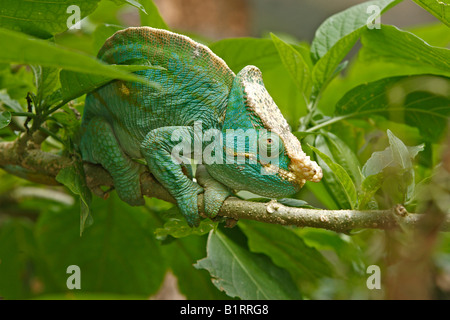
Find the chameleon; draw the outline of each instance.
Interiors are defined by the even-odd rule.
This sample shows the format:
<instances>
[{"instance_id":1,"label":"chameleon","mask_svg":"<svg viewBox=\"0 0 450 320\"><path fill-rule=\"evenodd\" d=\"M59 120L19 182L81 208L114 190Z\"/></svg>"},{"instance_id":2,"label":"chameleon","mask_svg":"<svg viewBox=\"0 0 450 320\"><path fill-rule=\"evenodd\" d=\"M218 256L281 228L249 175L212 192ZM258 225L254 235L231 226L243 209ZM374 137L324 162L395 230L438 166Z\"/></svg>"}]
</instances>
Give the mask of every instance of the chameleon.
<instances>
[{"instance_id":1,"label":"chameleon","mask_svg":"<svg viewBox=\"0 0 450 320\"><path fill-rule=\"evenodd\" d=\"M106 63L119 65L145 61L148 65L161 67L138 71L135 73L161 85L159 89L144 83L115 80L87 94L82 119L80 149L83 161L101 165L111 174L118 197L132 206L145 205L140 186L140 174L147 169L173 197L190 227L199 225L198 195L204 193L204 214L212 219L216 216L226 198L240 190L246 190L272 199L291 195L299 191L307 181L319 182L322 177L322 169L302 151L300 142L292 133L290 127L264 85L261 71L251 64L235 74L222 59L206 46L197 42L186 36L165 30L148 27L131 27L119 31L106 40L97 57ZM214 132L215 149L210 147L210 154L226 161L206 161L198 165L194 178L191 162L193 152L173 153L182 140L196 144L200 161L211 142L202 140L202 132ZM252 129L255 133L252 139L245 137ZM255 143L265 152L255 151ZM145 159L145 165L134 159ZM270 156L278 161L269 161Z\"/></svg>"}]
</instances>

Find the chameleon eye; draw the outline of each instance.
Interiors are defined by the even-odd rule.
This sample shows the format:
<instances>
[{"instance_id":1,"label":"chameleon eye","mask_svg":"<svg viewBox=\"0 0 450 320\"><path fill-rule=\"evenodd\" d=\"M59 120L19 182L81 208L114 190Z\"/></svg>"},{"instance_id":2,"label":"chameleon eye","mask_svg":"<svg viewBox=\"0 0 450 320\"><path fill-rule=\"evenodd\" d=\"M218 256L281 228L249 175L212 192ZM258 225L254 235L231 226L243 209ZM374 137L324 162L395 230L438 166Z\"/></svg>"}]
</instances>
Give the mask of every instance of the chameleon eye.
<instances>
[{"instance_id":1,"label":"chameleon eye","mask_svg":"<svg viewBox=\"0 0 450 320\"><path fill-rule=\"evenodd\" d=\"M280 139L276 133L270 132L260 132L259 145L259 154L262 159L270 160L276 157L283 152L283 147Z\"/></svg>"}]
</instances>

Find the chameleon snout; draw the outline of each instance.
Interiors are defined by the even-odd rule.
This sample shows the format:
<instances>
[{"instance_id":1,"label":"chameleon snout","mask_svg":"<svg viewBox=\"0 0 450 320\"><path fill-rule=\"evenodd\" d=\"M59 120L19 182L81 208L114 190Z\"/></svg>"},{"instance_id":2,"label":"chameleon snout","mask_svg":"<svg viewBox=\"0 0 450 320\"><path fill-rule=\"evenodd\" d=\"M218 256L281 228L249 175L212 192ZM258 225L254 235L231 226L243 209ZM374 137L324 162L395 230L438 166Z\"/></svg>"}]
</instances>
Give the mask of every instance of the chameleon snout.
<instances>
[{"instance_id":1,"label":"chameleon snout","mask_svg":"<svg viewBox=\"0 0 450 320\"><path fill-rule=\"evenodd\" d=\"M315 182L319 182L323 176L321 167L314 161L311 161L309 155L301 158L292 158L291 163L289 167L291 172L293 172L299 181L304 180Z\"/></svg>"}]
</instances>

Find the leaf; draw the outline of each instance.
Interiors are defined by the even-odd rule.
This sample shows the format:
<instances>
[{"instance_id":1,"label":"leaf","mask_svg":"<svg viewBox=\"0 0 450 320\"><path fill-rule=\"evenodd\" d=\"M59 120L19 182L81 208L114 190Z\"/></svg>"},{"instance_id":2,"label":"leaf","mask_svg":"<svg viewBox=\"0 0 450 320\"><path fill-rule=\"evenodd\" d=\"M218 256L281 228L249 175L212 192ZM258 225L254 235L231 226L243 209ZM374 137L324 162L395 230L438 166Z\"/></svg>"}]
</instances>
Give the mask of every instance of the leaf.
<instances>
[{"instance_id":1,"label":"leaf","mask_svg":"<svg viewBox=\"0 0 450 320\"><path fill-rule=\"evenodd\" d=\"M372 199L376 192L380 189L385 179L385 175L381 172L376 174L371 175L365 178L361 184L361 190L358 195L358 210L362 210L366 209L368 204Z\"/></svg>"},{"instance_id":2,"label":"leaf","mask_svg":"<svg viewBox=\"0 0 450 320\"><path fill-rule=\"evenodd\" d=\"M315 249L305 244L302 238L289 229L285 227L277 225L272 225L251 221L240 221L239 226L248 238L248 243L249 247L252 252L262 253L270 257L274 264L289 271L294 280L301 286L304 281L314 281L324 277L332 277L333 273L332 269L327 260Z\"/></svg>"},{"instance_id":3,"label":"leaf","mask_svg":"<svg viewBox=\"0 0 450 320\"><path fill-rule=\"evenodd\" d=\"M390 145L394 163L401 167L401 168L408 169L412 168L412 164L410 156L408 149L404 143L398 138L388 129L387 132L388 137ZM422 151L423 149L423 144L422 146Z\"/></svg>"},{"instance_id":4,"label":"leaf","mask_svg":"<svg viewBox=\"0 0 450 320\"><path fill-rule=\"evenodd\" d=\"M313 206L309 205L306 201L298 199L288 198L283 198L275 200L277 201L277 202L289 207L308 208L314 208ZM267 198L247 198L246 201L256 202L261 203L267 203L271 201L273 199Z\"/></svg>"},{"instance_id":5,"label":"leaf","mask_svg":"<svg viewBox=\"0 0 450 320\"><path fill-rule=\"evenodd\" d=\"M30 269L30 265L36 253L36 246L33 235L32 223L27 219L13 218L6 218L1 221L0 228L0 296L4 299L23 299L30 296L30 283L34 276L35 270Z\"/></svg>"},{"instance_id":6,"label":"leaf","mask_svg":"<svg viewBox=\"0 0 450 320\"><path fill-rule=\"evenodd\" d=\"M354 209L356 205L357 199L357 195L355 186L352 180L349 175L342 166L332 161L330 157L311 145L308 145L313 151L319 155L322 160L326 163L336 176L341 186L352 209Z\"/></svg>"},{"instance_id":7,"label":"leaf","mask_svg":"<svg viewBox=\"0 0 450 320\"><path fill-rule=\"evenodd\" d=\"M326 139L326 144L328 153L335 162L339 160L339 163L347 172L355 183L357 188L361 183L360 164L357 155L351 149L344 141L333 133L324 131L321 135ZM319 135L316 141L321 139ZM320 146L325 145L321 143Z\"/></svg>"},{"instance_id":8,"label":"leaf","mask_svg":"<svg viewBox=\"0 0 450 320\"><path fill-rule=\"evenodd\" d=\"M316 161L323 171L323 177L320 184L310 184L308 187L319 200L329 209L351 209L351 204L338 178L331 168L326 163L322 158L316 155ZM330 150L330 147L327 140L321 135L319 135L309 142L313 142L315 147L328 155L333 162L337 162L341 160L334 157ZM307 143L304 144L305 151L309 149ZM313 151L310 149L310 157L313 157Z\"/></svg>"},{"instance_id":9,"label":"leaf","mask_svg":"<svg viewBox=\"0 0 450 320\"><path fill-rule=\"evenodd\" d=\"M303 200L290 198L280 198L282 199L277 199L277 202L289 207L306 208L310 208L310 209L314 208L314 207Z\"/></svg>"},{"instance_id":10,"label":"leaf","mask_svg":"<svg viewBox=\"0 0 450 320\"><path fill-rule=\"evenodd\" d=\"M377 1L369 1L352 7L329 18L317 29L316 34L311 46L311 54L312 58L315 63L312 74L315 95L320 94L331 80L346 66L346 63L340 64L347 55L362 33L368 23L370 23L369 19L373 17L370 9L374 6L379 9L381 14L402 0L379 0Z\"/></svg>"},{"instance_id":11,"label":"leaf","mask_svg":"<svg viewBox=\"0 0 450 320\"><path fill-rule=\"evenodd\" d=\"M357 208L361 210L366 209L367 205L372 198L375 194L381 187L385 178L384 174L380 171L379 173L367 176L362 182L361 186L361 190L358 196L359 203Z\"/></svg>"},{"instance_id":12,"label":"leaf","mask_svg":"<svg viewBox=\"0 0 450 320\"><path fill-rule=\"evenodd\" d=\"M317 92L324 89L324 88L340 71L339 65L344 58L355 44L361 34L361 29L359 29L343 37L336 42L334 46L329 49L316 63L313 68L312 73L312 77L313 81L314 89Z\"/></svg>"},{"instance_id":13,"label":"leaf","mask_svg":"<svg viewBox=\"0 0 450 320\"><path fill-rule=\"evenodd\" d=\"M306 184L305 186L320 202L325 208L332 210L336 210L340 209L349 208L350 206L346 200L344 205L341 205L335 196L335 192L329 188L327 178L325 177L321 179L321 183L315 184ZM322 165L322 170L325 171L325 169Z\"/></svg>"},{"instance_id":14,"label":"leaf","mask_svg":"<svg viewBox=\"0 0 450 320\"><path fill-rule=\"evenodd\" d=\"M378 61L382 59L400 64L426 68L427 72L439 75L450 76L450 50L445 48L435 47L431 46L410 32L403 31L393 26L382 25L381 29L367 30L363 34L361 40L363 48L360 53L362 61Z\"/></svg>"},{"instance_id":15,"label":"leaf","mask_svg":"<svg viewBox=\"0 0 450 320\"><path fill-rule=\"evenodd\" d=\"M103 76L91 75L84 73L80 73L71 71L63 70L60 75L62 88L62 99L65 101L70 101L82 95L90 92L114 80L114 78L109 76ZM158 66L138 65L116 65L117 68L129 71L137 71L153 69L164 70L166 69ZM161 84L153 82L146 84L159 90L161 89Z\"/></svg>"},{"instance_id":16,"label":"leaf","mask_svg":"<svg viewBox=\"0 0 450 320\"><path fill-rule=\"evenodd\" d=\"M429 141L438 141L445 130L450 114L450 80L443 78L419 76L401 76L399 77L390 77L358 86L346 93L338 102L335 109L336 116L341 117L341 119L354 118L354 117L365 118L375 115L381 115L390 120L401 123L405 123L420 130L422 136Z\"/></svg>"},{"instance_id":17,"label":"leaf","mask_svg":"<svg viewBox=\"0 0 450 320\"><path fill-rule=\"evenodd\" d=\"M246 65L254 65L261 69L266 68L264 69L276 67L280 63L280 58L272 40L268 39L244 38L238 38L234 39L226 39L210 44L209 46L212 51L227 62L228 66L236 73L243 69Z\"/></svg>"},{"instance_id":18,"label":"leaf","mask_svg":"<svg viewBox=\"0 0 450 320\"><path fill-rule=\"evenodd\" d=\"M420 151L424 150L424 145L408 147L389 130L387 132L390 145L384 151L374 152L363 167L362 172L366 177L374 177L366 183L374 184L374 187L381 187L381 183L389 180L386 179L392 179L388 187L396 191L389 194L394 198L397 194L398 199L401 199L401 203L410 199L413 195L415 186L414 169L412 161ZM383 181L379 181L382 177Z\"/></svg>"},{"instance_id":19,"label":"leaf","mask_svg":"<svg viewBox=\"0 0 450 320\"><path fill-rule=\"evenodd\" d=\"M101 48L104 45L105 41L115 33L125 28L123 27L118 25L104 24L100 24L95 30L93 34L93 49L96 54Z\"/></svg>"},{"instance_id":20,"label":"leaf","mask_svg":"<svg viewBox=\"0 0 450 320\"><path fill-rule=\"evenodd\" d=\"M0 129L5 127L8 126L11 121L11 113L8 111L4 111L0 112Z\"/></svg>"},{"instance_id":21,"label":"leaf","mask_svg":"<svg viewBox=\"0 0 450 320\"><path fill-rule=\"evenodd\" d=\"M358 240L357 236L350 236L345 234L323 229L313 228L294 228L293 231L302 238L306 245L312 247L321 252L334 251L339 258L347 263L349 268L354 269L359 272L358 277L366 272L366 264L363 260L364 255L362 253L361 249L361 244L358 244ZM335 269L339 266L334 265Z\"/></svg>"},{"instance_id":22,"label":"leaf","mask_svg":"<svg viewBox=\"0 0 450 320\"><path fill-rule=\"evenodd\" d=\"M207 257L197 262L195 267L199 269L204 269L208 270L213 278L214 285L222 291L224 291L231 297L238 297L242 299L255 300L276 300L299 299L300 297L296 287L292 284L292 279L286 271L276 266L265 256L253 253L233 241L220 231L219 230L209 233L207 247Z\"/></svg>"},{"instance_id":23,"label":"leaf","mask_svg":"<svg viewBox=\"0 0 450 320\"><path fill-rule=\"evenodd\" d=\"M446 0L412 0L416 3L432 14L444 23L449 27L450 27L450 3Z\"/></svg>"},{"instance_id":24,"label":"leaf","mask_svg":"<svg viewBox=\"0 0 450 320\"><path fill-rule=\"evenodd\" d=\"M203 236L193 236L176 239L168 244L161 246L161 250L165 260L177 279L177 285L181 293L189 300L224 299L228 297L216 288L211 281L209 273L205 270L198 270L193 265L200 259L204 257L206 247L207 235Z\"/></svg>"},{"instance_id":25,"label":"leaf","mask_svg":"<svg viewBox=\"0 0 450 320\"><path fill-rule=\"evenodd\" d=\"M87 55L75 52L59 46L53 45L46 41L32 38L21 33L0 28L0 42L4 47L8 47L8 50L0 50L0 62L16 63L45 66L50 67L58 67L64 69L93 75L109 77L124 80L140 82L146 84L150 83L141 77L127 72L117 66L108 65L99 60Z\"/></svg>"},{"instance_id":26,"label":"leaf","mask_svg":"<svg viewBox=\"0 0 450 320\"><path fill-rule=\"evenodd\" d=\"M339 40L364 27L369 23L370 23L369 18L374 18L376 17L371 17L372 13L368 12L368 6L377 6L380 10L380 15L400 2L399 0L379 0L377 1L368 1L351 7L330 17L321 24L317 30L311 46L311 55L315 63L326 54Z\"/></svg>"},{"instance_id":27,"label":"leaf","mask_svg":"<svg viewBox=\"0 0 450 320\"><path fill-rule=\"evenodd\" d=\"M39 246L39 250L44 258L50 279L45 278L45 284L47 292L55 293L68 291L66 285L68 275L65 270L71 265L76 265L80 268L81 276L81 292L143 295L150 296L159 290L167 269L166 264L161 253L161 247L158 241L154 238L153 231L157 223L149 212L142 207L131 207L119 199L113 192L108 200L104 200L97 197L93 199L91 209L95 213L96 223L84 232L83 237L79 236L78 215L80 209L78 205L66 210L53 210L47 206L39 217L35 230L36 238Z\"/></svg>"},{"instance_id":28,"label":"leaf","mask_svg":"<svg viewBox=\"0 0 450 320\"><path fill-rule=\"evenodd\" d=\"M35 79L35 84L37 92L36 96L38 101L37 108L41 108L47 106L49 106L46 102L55 90L59 84L59 69L52 67L44 67L37 65L32 65L31 67L33 71Z\"/></svg>"},{"instance_id":29,"label":"leaf","mask_svg":"<svg viewBox=\"0 0 450 320\"><path fill-rule=\"evenodd\" d=\"M406 30L411 32L432 46L443 47L447 47L450 43L450 35L448 26L440 22L431 22L431 23L423 25L418 26L414 26Z\"/></svg>"},{"instance_id":30,"label":"leaf","mask_svg":"<svg viewBox=\"0 0 450 320\"><path fill-rule=\"evenodd\" d=\"M209 45L210 49L217 55L226 61L229 67L236 73L243 69L246 65L254 65L262 71L264 84L268 91L275 101L286 119L291 125L294 128L298 127L298 119L307 112L307 107L304 98L287 70L284 66L272 40L270 39L244 38L238 38L234 39L224 39ZM304 45L299 46L295 45L290 45L296 50L301 53L305 61L309 64L309 57L305 55L306 50Z\"/></svg>"},{"instance_id":31,"label":"leaf","mask_svg":"<svg viewBox=\"0 0 450 320\"><path fill-rule=\"evenodd\" d=\"M63 0L41 1L13 0L15 1L5 0L0 0L0 27L6 28L17 31L29 34L39 38L47 39L56 34L64 31L68 29L67 23L71 22L73 16L79 15L80 20L94 11L97 7L99 0ZM0 41L4 45L3 41Z\"/></svg>"},{"instance_id":32,"label":"leaf","mask_svg":"<svg viewBox=\"0 0 450 320\"><path fill-rule=\"evenodd\" d=\"M374 152L363 167L362 171L365 176L375 175L381 172L388 167L395 167L399 169L404 169L408 170L413 168L411 159L414 159L417 154L424 149L424 144L411 147L407 146L389 130L387 130L390 146L383 151Z\"/></svg>"},{"instance_id":33,"label":"leaf","mask_svg":"<svg viewBox=\"0 0 450 320\"><path fill-rule=\"evenodd\" d=\"M141 11L145 13L146 13L144 6L140 3L139 2L139 1L142 2L142 0L136 1L138 0L109 0L115 3L117 5L128 4L137 8Z\"/></svg>"},{"instance_id":34,"label":"leaf","mask_svg":"<svg viewBox=\"0 0 450 320\"><path fill-rule=\"evenodd\" d=\"M142 11L140 12L141 26L148 26L156 28L170 30L168 26L165 22L161 16L157 7L154 3L153 0L140 0L141 4L145 8L143 12Z\"/></svg>"},{"instance_id":35,"label":"leaf","mask_svg":"<svg viewBox=\"0 0 450 320\"><path fill-rule=\"evenodd\" d=\"M10 108L12 111L21 112L23 111L23 109L19 102L16 100L12 99L6 91L7 90L0 90L0 102L4 105Z\"/></svg>"},{"instance_id":36,"label":"leaf","mask_svg":"<svg viewBox=\"0 0 450 320\"><path fill-rule=\"evenodd\" d=\"M93 221L92 217L90 213L90 207L92 199L92 195L86 183L85 178L82 162L76 162L73 166L67 167L61 170L56 177L56 180L67 187L72 193L79 196L80 202L80 236L81 236L85 228L92 225Z\"/></svg>"},{"instance_id":37,"label":"leaf","mask_svg":"<svg viewBox=\"0 0 450 320\"><path fill-rule=\"evenodd\" d=\"M282 40L272 33L271 32L271 37L276 48L278 52L282 62L285 67L289 72L291 76L298 88L304 96L305 101L308 101L311 90L311 72L308 65L303 58L301 54L290 45Z\"/></svg>"},{"instance_id":38,"label":"leaf","mask_svg":"<svg viewBox=\"0 0 450 320\"><path fill-rule=\"evenodd\" d=\"M210 231L217 228L217 222L214 222L209 219L202 219L198 227L190 227L187 223L186 219L182 216L178 208L174 207L166 211L164 214L168 219L164 224L162 228L158 228L155 230L155 234L158 239L163 239L168 236L171 236L175 238L181 238L192 235L202 235L206 234Z\"/></svg>"}]
</instances>

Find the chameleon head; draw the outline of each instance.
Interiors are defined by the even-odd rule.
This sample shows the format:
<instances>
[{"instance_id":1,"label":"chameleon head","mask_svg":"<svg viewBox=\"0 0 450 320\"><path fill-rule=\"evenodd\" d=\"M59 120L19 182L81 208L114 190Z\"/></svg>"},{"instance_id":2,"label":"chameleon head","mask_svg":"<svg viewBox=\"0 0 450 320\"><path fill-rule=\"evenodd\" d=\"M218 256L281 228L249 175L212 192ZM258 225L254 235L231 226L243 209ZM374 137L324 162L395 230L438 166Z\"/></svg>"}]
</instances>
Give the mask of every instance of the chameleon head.
<instances>
[{"instance_id":1,"label":"chameleon head","mask_svg":"<svg viewBox=\"0 0 450 320\"><path fill-rule=\"evenodd\" d=\"M261 71L255 66L247 66L238 73L234 82L230 100L233 105L228 108L224 126L227 127L237 126L258 130L258 151L256 155L251 150L251 142L240 148L245 150L245 156L249 159L257 159L256 164L247 163L244 165L220 169L223 173L227 169L227 175L235 178L231 181L225 178L217 177L215 178L232 188L247 190L264 196L273 197L287 196L296 192L308 181L319 182L322 177L322 169L303 152L300 142L292 133L286 120L263 84ZM271 160L262 154L261 150L271 149ZM240 149L235 146L233 151L235 155L240 153L235 150Z\"/></svg>"},{"instance_id":2,"label":"chameleon head","mask_svg":"<svg viewBox=\"0 0 450 320\"><path fill-rule=\"evenodd\" d=\"M246 102L247 110L257 115L265 128L278 136L284 150L284 154L289 158L290 162L287 173L280 166L278 169L279 174L286 176L287 179L295 182L302 186L307 181L319 182L322 177L322 170L315 161L311 161L309 156L304 153L302 149L299 141L291 132L288 124L278 107L266 89L263 83L261 71L256 66L248 66L240 72L244 89L244 94Z\"/></svg>"}]
</instances>

